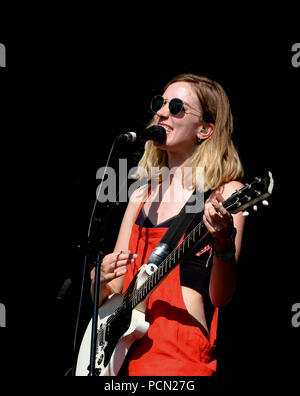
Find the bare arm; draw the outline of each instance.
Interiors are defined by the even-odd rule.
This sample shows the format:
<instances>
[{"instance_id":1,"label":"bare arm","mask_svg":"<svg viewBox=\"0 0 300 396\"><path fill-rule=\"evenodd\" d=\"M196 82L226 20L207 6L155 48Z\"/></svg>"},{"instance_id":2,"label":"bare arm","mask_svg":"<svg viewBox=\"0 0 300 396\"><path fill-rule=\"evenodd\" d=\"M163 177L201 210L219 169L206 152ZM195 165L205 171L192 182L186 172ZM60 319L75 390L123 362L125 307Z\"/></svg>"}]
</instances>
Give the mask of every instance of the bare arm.
<instances>
[{"instance_id":1,"label":"bare arm","mask_svg":"<svg viewBox=\"0 0 300 396\"><path fill-rule=\"evenodd\" d=\"M214 306L223 306L229 303L236 289L237 273L237 262L240 254L245 220L241 213L233 214L233 222L230 214L218 203L229 197L234 191L243 187L242 183L236 182L230 182L225 185L221 195L218 191L214 196L217 202L206 203L205 213L203 220L210 234L214 236L215 240L215 251L219 253L227 253L233 250L234 246L229 238L234 226L237 232L235 240L235 255L226 259L219 259L214 254L209 290L211 300Z\"/></svg>"},{"instance_id":2,"label":"bare arm","mask_svg":"<svg viewBox=\"0 0 300 396\"><path fill-rule=\"evenodd\" d=\"M133 193L132 199L129 202L122 221L115 247L113 252L105 256L101 264L101 266L99 300L99 307L108 296L114 293L121 293L123 286L124 277L127 271L126 265L133 263L137 256L132 254L128 249L132 226L134 222L138 207L140 202L137 198L139 192ZM94 293L94 286L95 268L91 272L91 294L93 299Z\"/></svg>"}]
</instances>

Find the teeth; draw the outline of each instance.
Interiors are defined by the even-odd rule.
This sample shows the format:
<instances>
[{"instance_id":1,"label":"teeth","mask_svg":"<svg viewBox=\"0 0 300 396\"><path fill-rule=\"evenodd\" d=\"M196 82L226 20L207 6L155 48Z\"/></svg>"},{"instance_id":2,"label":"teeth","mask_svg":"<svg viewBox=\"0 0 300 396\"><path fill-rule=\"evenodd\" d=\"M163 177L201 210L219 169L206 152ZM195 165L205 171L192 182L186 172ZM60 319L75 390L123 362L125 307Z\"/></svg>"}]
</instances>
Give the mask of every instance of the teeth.
<instances>
[{"instance_id":1,"label":"teeth","mask_svg":"<svg viewBox=\"0 0 300 396\"><path fill-rule=\"evenodd\" d=\"M171 128L165 125L162 126L166 129L167 132L171 132L173 130Z\"/></svg>"}]
</instances>

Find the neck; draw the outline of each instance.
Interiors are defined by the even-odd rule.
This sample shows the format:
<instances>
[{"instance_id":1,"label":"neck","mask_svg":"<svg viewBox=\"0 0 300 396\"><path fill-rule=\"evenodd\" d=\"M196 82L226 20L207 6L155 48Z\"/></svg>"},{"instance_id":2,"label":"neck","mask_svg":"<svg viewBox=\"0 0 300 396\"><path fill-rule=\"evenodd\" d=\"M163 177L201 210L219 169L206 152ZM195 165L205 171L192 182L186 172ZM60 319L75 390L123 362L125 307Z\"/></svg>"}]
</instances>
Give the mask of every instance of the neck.
<instances>
[{"instance_id":1,"label":"neck","mask_svg":"<svg viewBox=\"0 0 300 396\"><path fill-rule=\"evenodd\" d=\"M189 165L189 160L191 156L189 153L181 152L183 153L177 153L169 152L167 153L168 157L168 166L169 170L172 170L171 185L176 185L187 188L190 183L191 183L191 180L185 179L185 182L183 177L187 177L189 173L188 169ZM187 185L182 185L186 183L189 184ZM184 170L185 166L187 168Z\"/></svg>"},{"instance_id":2,"label":"neck","mask_svg":"<svg viewBox=\"0 0 300 396\"><path fill-rule=\"evenodd\" d=\"M183 152L181 153L175 153L169 152L167 153L168 159L168 168L171 169L175 167L179 167L181 168L186 167L191 155L188 153Z\"/></svg>"}]
</instances>

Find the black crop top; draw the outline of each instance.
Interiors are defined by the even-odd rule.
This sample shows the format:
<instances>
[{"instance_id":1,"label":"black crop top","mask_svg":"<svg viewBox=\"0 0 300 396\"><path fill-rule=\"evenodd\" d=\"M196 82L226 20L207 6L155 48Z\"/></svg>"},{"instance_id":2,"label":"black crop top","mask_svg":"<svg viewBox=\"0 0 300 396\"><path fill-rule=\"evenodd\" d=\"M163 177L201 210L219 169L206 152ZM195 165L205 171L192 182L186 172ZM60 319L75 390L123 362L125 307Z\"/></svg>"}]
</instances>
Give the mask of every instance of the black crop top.
<instances>
[{"instance_id":1,"label":"black crop top","mask_svg":"<svg viewBox=\"0 0 300 396\"><path fill-rule=\"evenodd\" d=\"M202 240L186 257L180 264L180 277L181 285L189 287L194 289L201 293L207 294L209 290L209 283L211 271L213 255L212 253L213 237L208 233ZM154 225L146 215L144 209L143 205L135 223L141 227L150 228L168 228L178 215L172 217L157 225ZM198 223L202 220L203 215L203 211L197 214L186 232L186 235L195 228ZM205 201L210 193L210 191L205 194Z\"/></svg>"}]
</instances>

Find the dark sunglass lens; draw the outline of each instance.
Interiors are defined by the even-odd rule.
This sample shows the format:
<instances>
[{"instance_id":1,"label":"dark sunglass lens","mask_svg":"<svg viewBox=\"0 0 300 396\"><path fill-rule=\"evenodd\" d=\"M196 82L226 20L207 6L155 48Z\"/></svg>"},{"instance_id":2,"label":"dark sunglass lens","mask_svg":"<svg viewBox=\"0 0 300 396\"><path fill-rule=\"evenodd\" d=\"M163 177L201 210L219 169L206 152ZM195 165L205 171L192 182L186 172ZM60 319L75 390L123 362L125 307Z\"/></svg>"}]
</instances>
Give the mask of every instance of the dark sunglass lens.
<instances>
[{"instance_id":1,"label":"dark sunglass lens","mask_svg":"<svg viewBox=\"0 0 300 396\"><path fill-rule=\"evenodd\" d=\"M156 96L152 99L151 104L151 110L154 112L156 112L161 109L164 103L164 100L162 96Z\"/></svg>"},{"instance_id":2,"label":"dark sunglass lens","mask_svg":"<svg viewBox=\"0 0 300 396\"><path fill-rule=\"evenodd\" d=\"M178 99L175 98L170 101L169 106L170 113L174 115L179 114L183 109L183 104L182 100Z\"/></svg>"}]
</instances>

